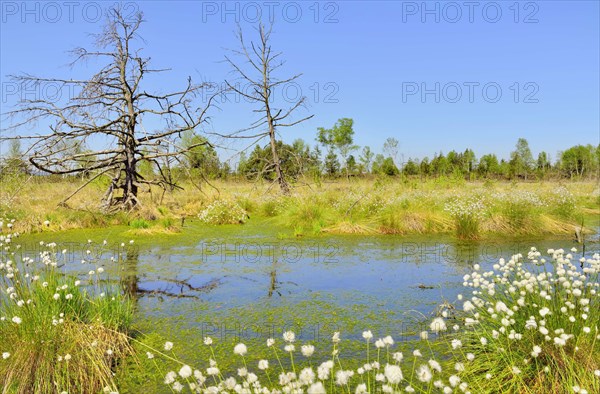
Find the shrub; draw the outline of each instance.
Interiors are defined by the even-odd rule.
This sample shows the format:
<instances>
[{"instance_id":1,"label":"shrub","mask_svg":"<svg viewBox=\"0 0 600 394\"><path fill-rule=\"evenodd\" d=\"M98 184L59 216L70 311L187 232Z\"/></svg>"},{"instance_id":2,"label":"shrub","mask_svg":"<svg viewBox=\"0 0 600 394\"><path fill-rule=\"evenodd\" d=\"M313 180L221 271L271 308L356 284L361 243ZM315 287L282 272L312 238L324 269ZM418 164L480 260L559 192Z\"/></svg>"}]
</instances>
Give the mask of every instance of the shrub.
<instances>
[{"instance_id":1,"label":"shrub","mask_svg":"<svg viewBox=\"0 0 600 394\"><path fill-rule=\"evenodd\" d=\"M247 212L241 207L237 203L226 200L216 200L210 204L203 210L199 213L198 218L203 222L209 224L221 225L222 224L242 224L247 220L248 216Z\"/></svg>"},{"instance_id":2,"label":"shrub","mask_svg":"<svg viewBox=\"0 0 600 394\"><path fill-rule=\"evenodd\" d=\"M305 230L318 231L326 225L326 221L327 211L323 202L316 198L310 198L305 200L297 199L294 203L290 203L286 212L286 219L294 225L295 233L301 233Z\"/></svg>"}]
</instances>

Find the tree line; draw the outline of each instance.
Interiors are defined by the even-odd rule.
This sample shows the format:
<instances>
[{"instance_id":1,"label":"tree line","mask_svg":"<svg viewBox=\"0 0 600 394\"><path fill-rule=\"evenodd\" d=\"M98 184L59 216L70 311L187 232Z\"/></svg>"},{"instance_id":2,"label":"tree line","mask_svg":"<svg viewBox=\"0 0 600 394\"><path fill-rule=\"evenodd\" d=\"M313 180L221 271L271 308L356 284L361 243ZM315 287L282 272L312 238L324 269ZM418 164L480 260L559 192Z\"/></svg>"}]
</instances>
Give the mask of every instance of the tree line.
<instances>
[{"instance_id":1,"label":"tree line","mask_svg":"<svg viewBox=\"0 0 600 394\"><path fill-rule=\"evenodd\" d=\"M387 176L401 176L424 179L444 177L457 177L469 180L484 179L510 180L515 179L575 179L596 178L600 177L600 145L576 145L560 152L554 161L547 152L541 151L535 159L525 138L519 138L509 159L498 158L496 154L490 153L478 157L473 150L468 148L461 152L436 153L431 157L413 158L403 161L398 157L400 142L394 137L387 138L382 147L382 153L376 153L368 146L360 147L354 144L353 119L343 117L330 129L318 128L314 146L299 137L289 144L276 139L275 146L278 153L280 170L286 178L295 181L302 178L314 179L350 177ZM190 132L182 135L182 145L187 149L176 165L161 171L170 173L170 178L176 183L187 180L243 178L249 180L277 180L277 172L272 164L272 148L269 142L264 145L256 144L249 153L241 152L237 163L232 166L228 160L222 161L214 147L203 138ZM33 174L34 170L23 157L20 140L14 140L0 163L0 174ZM157 173L160 169L148 164L138 170L146 176ZM80 147L74 146L73 151L80 151Z\"/></svg>"}]
</instances>

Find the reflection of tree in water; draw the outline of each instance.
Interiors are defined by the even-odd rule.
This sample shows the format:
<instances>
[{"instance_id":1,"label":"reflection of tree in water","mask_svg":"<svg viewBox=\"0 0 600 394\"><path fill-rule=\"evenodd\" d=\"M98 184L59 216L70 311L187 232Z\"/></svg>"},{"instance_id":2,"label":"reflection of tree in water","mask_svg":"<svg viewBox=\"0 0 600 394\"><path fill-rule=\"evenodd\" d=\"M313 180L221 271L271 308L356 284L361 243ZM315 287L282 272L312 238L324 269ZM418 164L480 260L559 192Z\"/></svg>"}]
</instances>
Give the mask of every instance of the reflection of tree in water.
<instances>
[{"instance_id":1,"label":"reflection of tree in water","mask_svg":"<svg viewBox=\"0 0 600 394\"><path fill-rule=\"evenodd\" d=\"M122 271L120 282L122 288L125 294L129 296L133 299L137 297L139 290L138 266L139 258L139 248L128 248L125 254L125 258L123 262Z\"/></svg>"},{"instance_id":2,"label":"reflection of tree in water","mask_svg":"<svg viewBox=\"0 0 600 394\"><path fill-rule=\"evenodd\" d=\"M283 284L291 284L298 287L298 284L291 281L282 282L277 280L277 270L278 266L277 261L275 257L273 257L271 268L270 273L269 271L270 281L268 293L268 297L271 298L275 292L280 296L283 294L278 290ZM288 294L292 293L288 290Z\"/></svg>"},{"instance_id":3,"label":"reflection of tree in water","mask_svg":"<svg viewBox=\"0 0 600 394\"><path fill-rule=\"evenodd\" d=\"M164 284L164 288L152 289L145 289L140 285L138 268L139 262L139 249L135 248L128 248L124 258L120 255L120 262L122 262L120 284L125 294L129 296L134 300L142 296L158 296L160 299L163 296L179 298L199 298L197 293L202 292L206 293L214 289L220 285L221 281L218 279L213 279L202 285L198 286L193 286L190 282L191 278L180 280L173 278L156 278Z\"/></svg>"}]
</instances>

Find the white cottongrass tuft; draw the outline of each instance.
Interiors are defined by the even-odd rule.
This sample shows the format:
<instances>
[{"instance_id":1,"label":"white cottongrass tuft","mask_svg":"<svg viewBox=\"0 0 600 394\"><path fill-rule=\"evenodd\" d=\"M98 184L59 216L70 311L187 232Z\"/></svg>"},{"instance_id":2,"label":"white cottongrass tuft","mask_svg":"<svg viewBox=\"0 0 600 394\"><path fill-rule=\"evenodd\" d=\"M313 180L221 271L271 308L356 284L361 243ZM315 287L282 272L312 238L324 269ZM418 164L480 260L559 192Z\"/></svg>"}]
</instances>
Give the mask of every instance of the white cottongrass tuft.
<instances>
[{"instance_id":1,"label":"white cottongrass tuft","mask_svg":"<svg viewBox=\"0 0 600 394\"><path fill-rule=\"evenodd\" d=\"M241 343L238 344L234 346L234 354L238 355L243 356L247 353L247 348L245 344Z\"/></svg>"}]
</instances>

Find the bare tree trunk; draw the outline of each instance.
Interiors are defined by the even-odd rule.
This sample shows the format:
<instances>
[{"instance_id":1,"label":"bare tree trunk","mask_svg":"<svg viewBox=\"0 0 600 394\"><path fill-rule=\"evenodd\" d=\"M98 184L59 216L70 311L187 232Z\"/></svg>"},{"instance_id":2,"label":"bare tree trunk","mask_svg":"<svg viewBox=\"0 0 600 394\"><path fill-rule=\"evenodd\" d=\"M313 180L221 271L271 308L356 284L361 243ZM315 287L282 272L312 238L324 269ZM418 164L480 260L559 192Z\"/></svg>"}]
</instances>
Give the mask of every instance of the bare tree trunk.
<instances>
[{"instance_id":1,"label":"bare tree trunk","mask_svg":"<svg viewBox=\"0 0 600 394\"><path fill-rule=\"evenodd\" d=\"M273 118L271 114L271 110L269 100L265 100L265 107L269 130L269 136L273 162L275 168L277 180L281 191L284 195L288 195L290 192L289 186L285 178L285 176L282 170L279 156L276 145L275 127ZM267 63L263 61L263 93L265 97L268 97L268 76Z\"/></svg>"},{"instance_id":2,"label":"bare tree trunk","mask_svg":"<svg viewBox=\"0 0 600 394\"><path fill-rule=\"evenodd\" d=\"M277 58L282 54L272 52L270 44L270 37L272 26L266 31L263 25L259 23L258 30L260 40L258 43L252 42L247 47L240 29L238 36L240 43L240 49L232 51L243 58L250 67L242 67L226 56L225 58L234 71L245 84L249 84L253 89L242 89L226 81L228 88L257 105L261 108L253 111L264 114L249 127L233 134L237 138L255 138L259 140L268 136L270 141L272 165L275 171L276 180L283 194L290 194L290 188L281 165L276 136L276 129L283 127L290 127L310 119L312 115L293 121L287 120L295 111L305 103L305 96L294 102L290 108L275 108L273 92L278 86L291 82L299 78L301 74L283 80L275 77L273 72L285 63ZM266 128L251 136L240 136L241 133L262 128Z\"/></svg>"},{"instance_id":3,"label":"bare tree trunk","mask_svg":"<svg viewBox=\"0 0 600 394\"><path fill-rule=\"evenodd\" d=\"M282 170L279 156L276 147L276 142L274 132L270 130L270 144L272 152L273 159L278 183L283 194L288 195L290 192L289 186L285 178L285 176Z\"/></svg>"},{"instance_id":4,"label":"bare tree trunk","mask_svg":"<svg viewBox=\"0 0 600 394\"><path fill-rule=\"evenodd\" d=\"M134 157L131 152L127 151L127 159L125 165L125 175L124 184L122 185L123 193L123 198L122 203L127 209L131 209L135 208L138 204L137 193L138 195L138 187L136 181L137 181L136 162Z\"/></svg>"},{"instance_id":5,"label":"bare tree trunk","mask_svg":"<svg viewBox=\"0 0 600 394\"><path fill-rule=\"evenodd\" d=\"M15 129L26 126L41 119L48 119L51 123L48 132L32 136L0 137L0 141L25 138L33 140L26 152L32 165L37 169L48 173L65 176L81 173L85 176L97 171L103 173L114 171L111 183L101 201L103 210L126 209L130 210L139 206L138 191L141 184L175 187L171 179L162 178L146 179L137 172L138 163L152 163L163 176L159 159L167 160L182 155L195 146L181 148L175 143L182 132L193 131L206 121L206 114L216 94L211 95L205 107L198 107L194 103L198 93L212 84L193 84L189 76L183 89L162 94L145 91L143 82L145 75L167 71L149 67L150 58L141 58L139 45L133 43L139 38L137 30L143 21L142 13L137 13L132 19L124 17L118 5L110 9L107 24L102 33L96 36L96 49L77 48L71 52L76 56L71 65L93 59L98 59L103 66L91 77L82 79L37 77L27 74L11 77L24 85L32 86L48 82L81 90L78 95L60 103L51 100L23 99L16 110L9 112L10 116L24 116L24 120L15 122L10 128ZM88 150L82 149L90 138L104 137L110 145L104 149ZM154 131L145 131L143 124L156 119L166 127L156 127Z\"/></svg>"}]
</instances>

